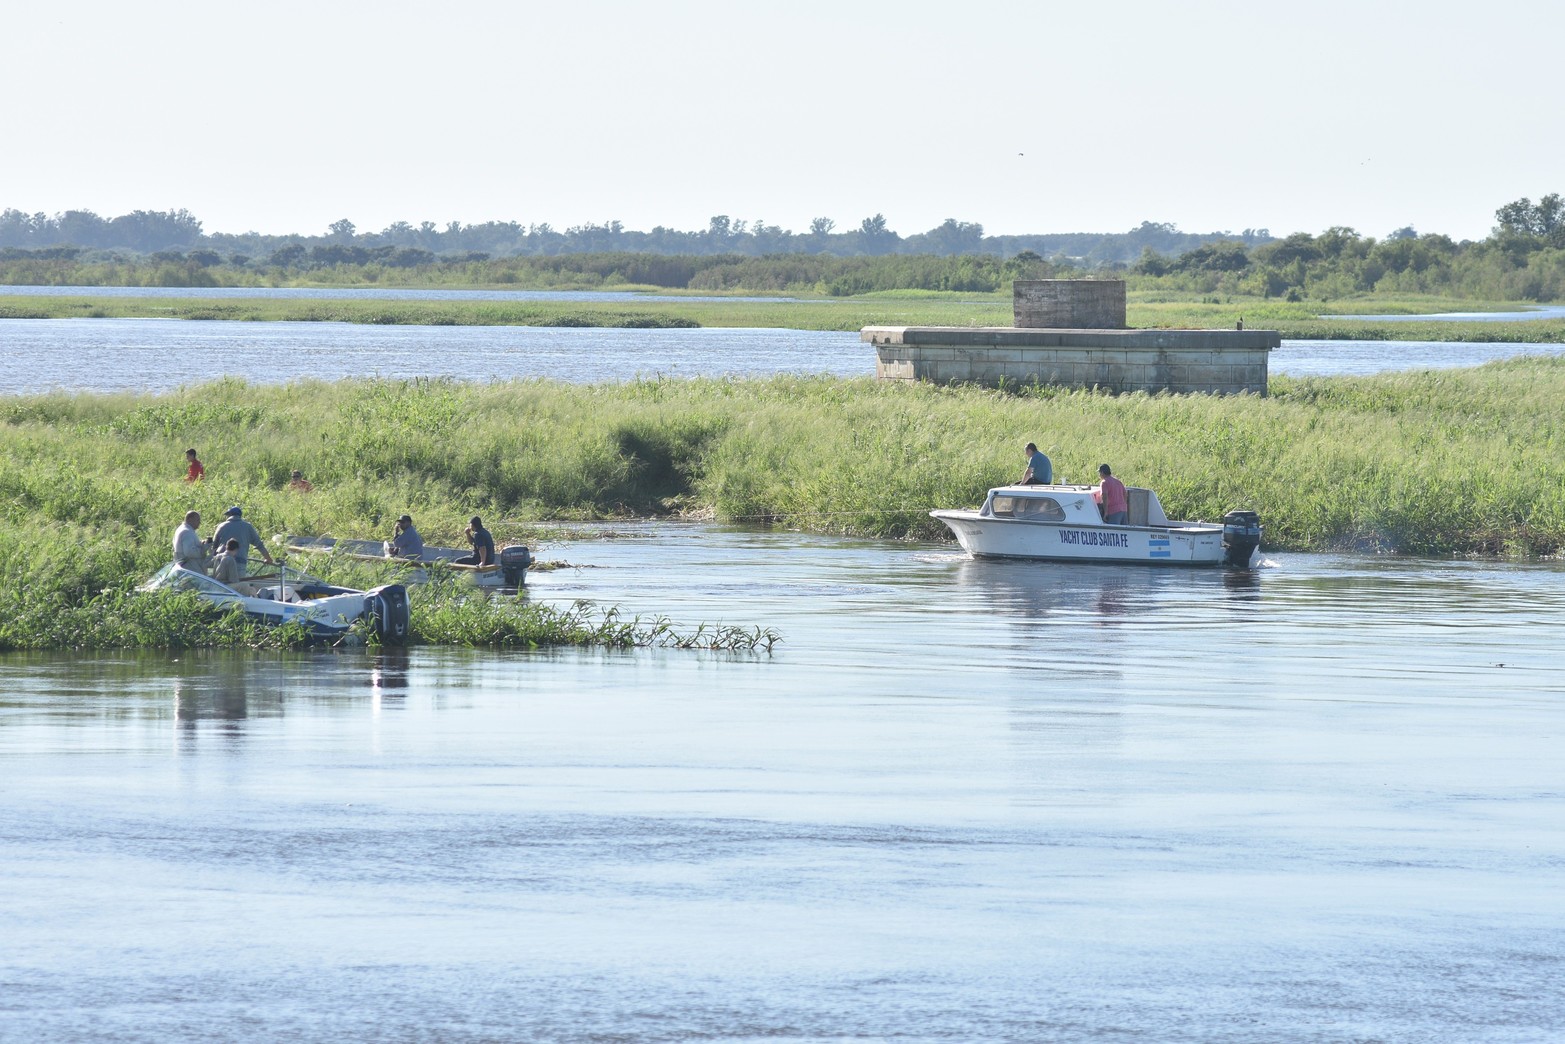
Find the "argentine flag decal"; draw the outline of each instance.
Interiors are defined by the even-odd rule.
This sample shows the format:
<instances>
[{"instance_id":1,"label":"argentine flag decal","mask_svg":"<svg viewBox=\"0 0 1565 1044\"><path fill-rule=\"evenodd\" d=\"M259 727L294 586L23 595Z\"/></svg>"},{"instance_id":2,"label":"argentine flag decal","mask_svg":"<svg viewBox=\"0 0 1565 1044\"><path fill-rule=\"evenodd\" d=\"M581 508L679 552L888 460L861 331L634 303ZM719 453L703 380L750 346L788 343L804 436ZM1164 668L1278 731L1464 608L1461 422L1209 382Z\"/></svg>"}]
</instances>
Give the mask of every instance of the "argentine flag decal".
<instances>
[{"instance_id":1,"label":"argentine flag decal","mask_svg":"<svg viewBox=\"0 0 1565 1044\"><path fill-rule=\"evenodd\" d=\"M1170 539L1165 535L1149 537L1149 558L1171 558Z\"/></svg>"}]
</instances>

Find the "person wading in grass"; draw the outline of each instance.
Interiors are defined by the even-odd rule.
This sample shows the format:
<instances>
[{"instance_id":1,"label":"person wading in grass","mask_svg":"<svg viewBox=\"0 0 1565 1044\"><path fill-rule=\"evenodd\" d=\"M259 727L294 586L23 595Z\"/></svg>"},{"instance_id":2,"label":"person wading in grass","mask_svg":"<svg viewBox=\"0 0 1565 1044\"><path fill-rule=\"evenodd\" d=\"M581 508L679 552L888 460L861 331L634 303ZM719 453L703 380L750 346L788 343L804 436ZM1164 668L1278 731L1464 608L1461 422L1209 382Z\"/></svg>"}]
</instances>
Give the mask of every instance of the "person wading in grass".
<instances>
[{"instance_id":1,"label":"person wading in grass","mask_svg":"<svg viewBox=\"0 0 1565 1044\"><path fill-rule=\"evenodd\" d=\"M1027 460L1027 468L1024 474L1017 484L1022 485L1038 484L1045 485L1052 483L1052 463L1048 457L1039 450L1035 443L1028 442L1024 450Z\"/></svg>"},{"instance_id":2,"label":"person wading in grass","mask_svg":"<svg viewBox=\"0 0 1565 1044\"><path fill-rule=\"evenodd\" d=\"M456 564L487 566L495 563L495 545L492 535L483 527L480 516L473 516L465 533L466 538L473 547L473 553L455 560Z\"/></svg>"},{"instance_id":3,"label":"person wading in grass","mask_svg":"<svg viewBox=\"0 0 1565 1044\"><path fill-rule=\"evenodd\" d=\"M295 469L291 473L291 478L287 488L296 492L307 493L313 491L313 486L303 475L301 470Z\"/></svg>"},{"instance_id":4,"label":"person wading in grass","mask_svg":"<svg viewBox=\"0 0 1565 1044\"><path fill-rule=\"evenodd\" d=\"M1128 496L1124 484L1117 478L1113 476L1109 465L1105 463L1099 467L1100 483L1094 490L1094 499L1098 501L1103 518L1106 523L1114 525L1125 525L1128 517Z\"/></svg>"},{"instance_id":5,"label":"person wading in grass","mask_svg":"<svg viewBox=\"0 0 1565 1044\"><path fill-rule=\"evenodd\" d=\"M196 482L204 479L205 469L198 457L196 449L191 448L186 450L185 455L187 462L187 472L185 482Z\"/></svg>"},{"instance_id":6,"label":"person wading in grass","mask_svg":"<svg viewBox=\"0 0 1565 1044\"><path fill-rule=\"evenodd\" d=\"M173 559L174 565L196 571L205 572L207 560L207 547L198 534L201 518L198 511L189 511L185 517L184 522L175 530L173 538Z\"/></svg>"}]
</instances>

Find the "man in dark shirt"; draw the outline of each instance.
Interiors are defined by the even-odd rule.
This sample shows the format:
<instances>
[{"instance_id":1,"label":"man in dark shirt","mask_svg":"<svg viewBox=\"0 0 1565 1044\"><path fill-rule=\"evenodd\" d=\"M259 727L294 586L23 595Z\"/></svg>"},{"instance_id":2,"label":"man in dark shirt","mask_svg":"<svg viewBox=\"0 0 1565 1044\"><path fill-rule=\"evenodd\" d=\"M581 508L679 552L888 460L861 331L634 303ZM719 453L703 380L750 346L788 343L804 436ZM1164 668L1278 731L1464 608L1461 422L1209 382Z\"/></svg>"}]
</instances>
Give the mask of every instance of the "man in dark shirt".
<instances>
[{"instance_id":1,"label":"man in dark shirt","mask_svg":"<svg viewBox=\"0 0 1565 1044\"><path fill-rule=\"evenodd\" d=\"M457 564L485 566L495 564L495 545L492 535L483 527L480 516L473 516L465 535L473 548L473 554L456 560Z\"/></svg>"}]
</instances>

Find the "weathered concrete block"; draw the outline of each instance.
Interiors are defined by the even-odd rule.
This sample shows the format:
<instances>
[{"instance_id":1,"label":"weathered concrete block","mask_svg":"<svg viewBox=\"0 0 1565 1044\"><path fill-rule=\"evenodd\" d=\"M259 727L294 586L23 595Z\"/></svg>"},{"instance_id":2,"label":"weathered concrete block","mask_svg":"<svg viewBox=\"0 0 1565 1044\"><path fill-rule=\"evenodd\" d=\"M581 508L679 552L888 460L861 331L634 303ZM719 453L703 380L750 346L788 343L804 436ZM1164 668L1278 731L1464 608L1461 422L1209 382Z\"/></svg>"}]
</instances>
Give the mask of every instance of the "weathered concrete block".
<instances>
[{"instance_id":1,"label":"weathered concrete block","mask_svg":"<svg viewBox=\"0 0 1565 1044\"><path fill-rule=\"evenodd\" d=\"M1081 329L1123 329L1125 325L1125 283L1120 280L1016 280L1013 284L1013 313L1017 328Z\"/></svg>"},{"instance_id":2,"label":"weathered concrete block","mask_svg":"<svg viewBox=\"0 0 1565 1044\"><path fill-rule=\"evenodd\" d=\"M1117 391L1251 393L1266 394L1268 352L1281 342L1275 331L1176 331L987 329L873 327L862 330L861 339L876 345L878 376L890 380L922 380L989 384L1042 382Z\"/></svg>"}]
</instances>

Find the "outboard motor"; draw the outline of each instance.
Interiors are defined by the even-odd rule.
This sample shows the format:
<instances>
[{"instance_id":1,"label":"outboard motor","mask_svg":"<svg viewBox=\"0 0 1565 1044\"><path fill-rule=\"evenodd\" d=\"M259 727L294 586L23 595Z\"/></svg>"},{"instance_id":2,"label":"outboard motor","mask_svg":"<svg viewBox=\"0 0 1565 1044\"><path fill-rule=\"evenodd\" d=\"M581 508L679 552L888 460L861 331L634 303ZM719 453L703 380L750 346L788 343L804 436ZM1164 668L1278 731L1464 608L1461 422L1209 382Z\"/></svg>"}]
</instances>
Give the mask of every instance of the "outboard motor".
<instances>
[{"instance_id":1,"label":"outboard motor","mask_svg":"<svg viewBox=\"0 0 1565 1044\"><path fill-rule=\"evenodd\" d=\"M1249 568L1250 559L1260 544L1262 529L1257 512L1246 510L1232 510L1223 516L1223 543L1225 550L1224 565L1233 568Z\"/></svg>"},{"instance_id":2,"label":"outboard motor","mask_svg":"<svg viewBox=\"0 0 1565 1044\"><path fill-rule=\"evenodd\" d=\"M383 643L394 645L405 644L410 628L410 610L406 588L398 583L374 588L365 595L365 613L373 630Z\"/></svg>"},{"instance_id":3,"label":"outboard motor","mask_svg":"<svg viewBox=\"0 0 1565 1044\"><path fill-rule=\"evenodd\" d=\"M525 585L526 572L533 560L528 547L520 545L510 545L501 549L498 561L505 584L510 587L521 587Z\"/></svg>"}]
</instances>

